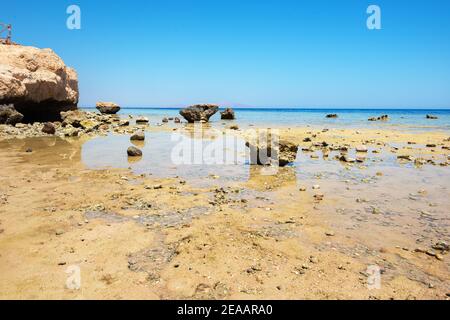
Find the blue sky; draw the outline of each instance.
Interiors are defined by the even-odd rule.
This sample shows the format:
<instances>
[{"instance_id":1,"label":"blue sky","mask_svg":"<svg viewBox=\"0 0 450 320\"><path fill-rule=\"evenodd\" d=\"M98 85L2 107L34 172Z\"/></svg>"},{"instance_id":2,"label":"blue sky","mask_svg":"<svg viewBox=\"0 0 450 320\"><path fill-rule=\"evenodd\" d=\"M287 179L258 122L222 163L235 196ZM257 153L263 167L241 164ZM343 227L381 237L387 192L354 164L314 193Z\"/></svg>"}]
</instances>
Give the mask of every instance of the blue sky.
<instances>
[{"instance_id":1,"label":"blue sky","mask_svg":"<svg viewBox=\"0 0 450 320\"><path fill-rule=\"evenodd\" d=\"M206 102L243 106L320 107L450 108L450 0L341 0L191 0L116 0L112 1L100 0L14 0L1 2L0 21L12 23L14 28L13 40L21 44L51 48L79 72L81 107L93 106L97 100L115 101L124 106L177 106ZM369 31L366 27L366 10L369 4L380 5L382 12L382 30ZM78 4L82 12L82 30L68 30L66 26L66 7L71 4Z\"/></svg>"}]
</instances>

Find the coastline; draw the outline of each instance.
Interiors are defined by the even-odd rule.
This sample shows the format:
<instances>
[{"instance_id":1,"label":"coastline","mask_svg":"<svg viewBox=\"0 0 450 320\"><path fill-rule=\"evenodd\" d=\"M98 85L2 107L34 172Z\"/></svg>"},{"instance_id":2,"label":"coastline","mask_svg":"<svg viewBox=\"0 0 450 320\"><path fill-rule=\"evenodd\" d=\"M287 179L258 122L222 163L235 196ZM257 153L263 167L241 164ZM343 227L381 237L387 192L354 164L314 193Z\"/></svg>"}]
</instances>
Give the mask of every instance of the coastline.
<instances>
[{"instance_id":1,"label":"coastline","mask_svg":"<svg viewBox=\"0 0 450 320\"><path fill-rule=\"evenodd\" d=\"M449 283L449 256L433 248L439 242L449 243L448 209L450 184L447 180L450 142L446 131L416 132L382 129L303 128L282 128L279 136L301 145L298 161L292 166L283 168L274 176L264 176L256 165L229 166L220 174L214 173L215 167L195 175L175 172L169 177L171 166L165 167L162 160L146 162L154 153L163 151L155 147L158 135L168 136L180 130L189 136L192 129L186 124L163 124L159 127L152 123L144 129L148 139L141 162L129 162L114 136L122 136L126 140L143 126L117 127L112 137L106 132L91 132L76 138L43 137L0 140L0 157L3 163L0 193L2 197L0 246L2 250L0 269L2 299L269 299L446 299ZM93 149L106 146L101 158L125 159L124 168L91 167L88 159L99 156L86 154L85 144L100 135L104 137ZM349 148L349 158L358 146L365 145L368 150L364 162L346 163L334 157L340 152L331 150L325 158L321 145L324 141L329 146ZM67 266L80 265L83 277L82 291L69 291L65 286ZM378 290L367 290L367 267L378 264L382 271L382 287ZM205 126L207 137L212 129L227 130L231 123L222 121ZM245 129L230 131L241 138L245 137Z\"/></svg>"}]
</instances>

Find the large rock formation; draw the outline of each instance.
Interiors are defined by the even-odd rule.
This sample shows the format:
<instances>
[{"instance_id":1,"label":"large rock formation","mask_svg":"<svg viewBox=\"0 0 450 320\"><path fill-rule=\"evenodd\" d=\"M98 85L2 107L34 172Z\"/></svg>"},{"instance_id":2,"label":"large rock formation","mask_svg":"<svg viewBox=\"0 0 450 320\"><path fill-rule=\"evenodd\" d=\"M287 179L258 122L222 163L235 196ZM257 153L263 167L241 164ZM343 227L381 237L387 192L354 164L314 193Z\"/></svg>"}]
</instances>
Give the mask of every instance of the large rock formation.
<instances>
[{"instance_id":1,"label":"large rock formation","mask_svg":"<svg viewBox=\"0 0 450 320\"><path fill-rule=\"evenodd\" d=\"M58 119L61 111L73 110L77 108L79 96L77 75L75 70L66 66L61 58L54 53L51 49L40 49L33 47L14 45L0 45L0 104L13 104L17 110L25 116L25 121L41 121Z\"/></svg>"},{"instance_id":2,"label":"large rock formation","mask_svg":"<svg viewBox=\"0 0 450 320\"><path fill-rule=\"evenodd\" d=\"M24 116L15 109L13 105L0 105L0 124L5 124L14 125L21 122Z\"/></svg>"},{"instance_id":3,"label":"large rock formation","mask_svg":"<svg viewBox=\"0 0 450 320\"><path fill-rule=\"evenodd\" d=\"M205 104L203 105L197 105L191 106L180 111L180 115L184 117L189 123L200 122L209 122L209 120L212 116L218 112L219 108L219 105Z\"/></svg>"}]
</instances>

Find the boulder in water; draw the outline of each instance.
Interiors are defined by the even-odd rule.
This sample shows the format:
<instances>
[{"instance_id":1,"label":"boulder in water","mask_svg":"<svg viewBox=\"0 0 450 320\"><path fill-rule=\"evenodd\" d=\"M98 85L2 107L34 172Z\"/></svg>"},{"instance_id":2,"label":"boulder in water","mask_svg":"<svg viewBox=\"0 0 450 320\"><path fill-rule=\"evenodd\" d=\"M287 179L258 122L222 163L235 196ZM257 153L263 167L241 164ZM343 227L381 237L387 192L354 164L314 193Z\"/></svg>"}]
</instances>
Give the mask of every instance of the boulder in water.
<instances>
[{"instance_id":1,"label":"boulder in water","mask_svg":"<svg viewBox=\"0 0 450 320\"><path fill-rule=\"evenodd\" d=\"M103 114L110 114L108 115L116 114L121 110L120 106L112 102L99 102L96 104L96 108Z\"/></svg>"},{"instance_id":2,"label":"boulder in water","mask_svg":"<svg viewBox=\"0 0 450 320\"><path fill-rule=\"evenodd\" d=\"M204 104L200 105L194 105L184 109L180 111L180 115L184 117L189 123L202 122L207 123L205 122L209 122L210 118L217 113L219 109L219 105L207 104Z\"/></svg>"}]
</instances>

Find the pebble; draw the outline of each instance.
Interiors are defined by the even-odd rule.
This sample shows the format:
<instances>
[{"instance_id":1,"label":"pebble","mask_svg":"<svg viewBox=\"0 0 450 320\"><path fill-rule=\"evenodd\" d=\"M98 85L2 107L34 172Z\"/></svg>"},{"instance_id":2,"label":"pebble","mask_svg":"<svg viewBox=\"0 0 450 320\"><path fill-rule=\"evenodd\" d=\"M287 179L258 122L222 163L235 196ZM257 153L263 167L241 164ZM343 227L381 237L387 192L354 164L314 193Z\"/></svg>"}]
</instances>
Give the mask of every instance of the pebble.
<instances>
[{"instance_id":1,"label":"pebble","mask_svg":"<svg viewBox=\"0 0 450 320\"><path fill-rule=\"evenodd\" d=\"M319 190L321 188L320 185L315 185L311 188L314 190Z\"/></svg>"},{"instance_id":2,"label":"pebble","mask_svg":"<svg viewBox=\"0 0 450 320\"><path fill-rule=\"evenodd\" d=\"M335 236L335 233L333 231L329 231L325 233L325 235L331 237Z\"/></svg>"},{"instance_id":3,"label":"pebble","mask_svg":"<svg viewBox=\"0 0 450 320\"><path fill-rule=\"evenodd\" d=\"M306 192L307 190L307 188L306 187L302 187L298 190L301 192Z\"/></svg>"}]
</instances>

